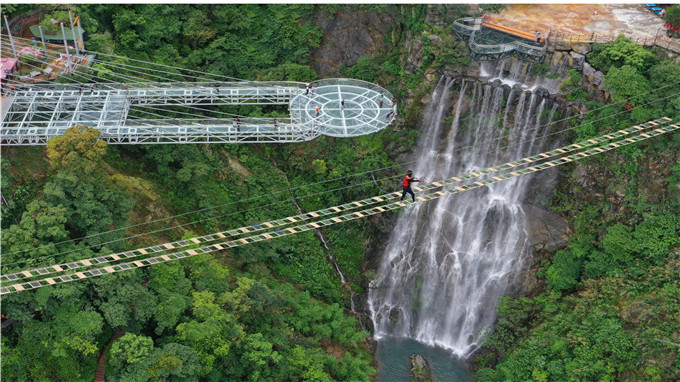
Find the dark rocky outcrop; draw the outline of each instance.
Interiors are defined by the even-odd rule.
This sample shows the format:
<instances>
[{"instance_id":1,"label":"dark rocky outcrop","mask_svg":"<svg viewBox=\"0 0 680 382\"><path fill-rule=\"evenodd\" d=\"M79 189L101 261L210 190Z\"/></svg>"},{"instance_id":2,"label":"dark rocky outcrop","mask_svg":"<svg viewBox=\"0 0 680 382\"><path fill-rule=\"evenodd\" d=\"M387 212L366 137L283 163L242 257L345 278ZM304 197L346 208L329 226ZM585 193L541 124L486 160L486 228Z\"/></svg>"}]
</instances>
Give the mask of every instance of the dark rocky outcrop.
<instances>
[{"instance_id":1,"label":"dark rocky outcrop","mask_svg":"<svg viewBox=\"0 0 680 382\"><path fill-rule=\"evenodd\" d=\"M559 214L534 205L525 205L524 208L526 214L530 217L527 229L535 253L547 252L552 253L565 247L567 243L567 222L565 218Z\"/></svg>"},{"instance_id":2,"label":"dark rocky outcrop","mask_svg":"<svg viewBox=\"0 0 680 382\"><path fill-rule=\"evenodd\" d=\"M586 59L585 55L572 51L569 54L571 58L571 63L570 67L579 71L583 71L584 65Z\"/></svg>"},{"instance_id":3,"label":"dark rocky outcrop","mask_svg":"<svg viewBox=\"0 0 680 382\"><path fill-rule=\"evenodd\" d=\"M356 64L361 56L373 52L382 42L386 34L391 30L395 23L395 17L386 13L377 14L371 11L362 10L355 6L342 7L333 14L323 12L319 13L315 22L324 32L323 40L321 46L313 53L311 67L322 77L334 77L338 75L338 69L341 64L346 67Z\"/></svg>"}]
</instances>

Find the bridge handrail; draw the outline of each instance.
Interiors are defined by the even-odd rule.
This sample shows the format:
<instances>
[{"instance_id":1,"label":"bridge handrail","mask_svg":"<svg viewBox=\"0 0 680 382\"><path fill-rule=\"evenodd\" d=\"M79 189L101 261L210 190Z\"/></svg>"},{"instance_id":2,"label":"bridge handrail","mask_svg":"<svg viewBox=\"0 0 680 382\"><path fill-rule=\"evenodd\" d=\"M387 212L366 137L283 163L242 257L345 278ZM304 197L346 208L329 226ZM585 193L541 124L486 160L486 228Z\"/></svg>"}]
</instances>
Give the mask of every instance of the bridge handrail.
<instances>
[{"instance_id":1,"label":"bridge handrail","mask_svg":"<svg viewBox=\"0 0 680 382\"><path fill-rule=\"evenodd\" d=\"M247 87L252 88L287 88L304 89L305 85L298 82L288 82L284 81L276 82L261 82L257 81L241 82L206 81L204 82L157 82L135 83L110 83L100 82L80 84L43 83L39 84L23 85L21 89L33 89L39 91L44 88L52 90L70 90L77 91L81 88L88 93L90 89L90 85L93 85L93 90L133 90L155 88L161 89L166 88L197 88L214 89L216 83L221 87L229 87L243 88Z\"/></svg>"},{"instance_id":2,"label":"bridge handrail","mask_svg":"<svg viewBox=\"0 0 680 382\"><path fill-rule=\"evenodd\" d=\"M139 123L152 122L156 124L161 123L182 123L206 125L215 124L222 124L226 123L232 125L235 118L172 118L157 119L147 118L136 118L134 119L128 119L125 126L129 126L136 122ZM291 123L291 118L281 118L277 117L267 118L247 117L239 118L241 125L246 124L269 124L273 125L273 121L276 119L279 124Z\"/></svg>"},{"instance_id":3,"label":"bridge handrail","mask_svg":"<svg viewBox=\"0 0 680 382\"><path fill-rule=\"evenodd\" d=\"M101 90L124 90L133 91L143 89L185 89L189 88L216 89L215 84L219 84L219 89L231 87L244 88L249 87L263 89L273 89L277 88L286 89L297 89L304 90L306 86L305 82L283 81L273 81L261 82L262 81L233 82L209 81L211 82L161 82L139 83L117 83L113 84L109 83L97 83L80 85L47 83L24 86L20 91L30 89L37 91L54 90L71 90L77 92L81 89L86 93L90 91L90 85L93 85L92 90L96 91ZM366 81L344 78L332 78L328 79L323 79L310 82L311 86L320 86L343 85L358 86L370 89L384 94L387 99L391 100L393 96L389 91L382 87Z\"/></svg>"},{"instance_id":4,"label":"bridge handrail","mask_svg":"<svg viewBox=\"0 0 680 382\"><path fill-rule=\"evenodd\" d=\"M357 86L367 88L374 91L383 93L385 97L391 100L393 96L389 91L382 87L378 85L365 81L356 79L342 78L332 78L328 79L323 79L315 81L311 84L318 84L318 86L343 85Z\"/></svg>"},{"instance_id":5,"label":"bridge handrail","mask_svg":"<svg viewBox=\"0 0 680 382\"><path fill-rule=\"evenodd\" d=\"M472 50L476 53L501 53L511 51L515 49L515 44L514 42L502 44L481 44L475 41L475 37L476 31L471 34L469 41L469 45Z\"/></svg>"},{"instance_id":6,"label":"bridge handrail","mask_svg":"<svg viewBox=\"0 0 680 382\"><path fill-rule=\"evenodd\" d=\"M458 31L466 35L470 35L473 32L481 29L481 23L479 26L473 23L478 19L472 18L465 18L463 19L459 19L454 21L452 27L453 25L454 30L458 29ZM470 22L470 20L473 24L472 26L466 25L465 22Z\"/></svg>"},{"instance_id":7,"label":"bridge handrail","mask_svg":"<svg viewBox=\"0 0 680 382\"><path fill-rule=\"evenodd\" d=\"M542 47L540 46L533 45L522 42L517 41L515 42L516 46L516 49L524 53L527 53L537 55L542 55L547 49L547 43L545 43Z\"/></svg>"},{"instance_id":8,"label":"bridge handrail","mask_svg":"<svg viewBox=\"0 0 680 382\"><path fill-rule=\"evenodd\" d=\"M468 44L471 50L472 50L476 53L484 54L509 52L513 50L516 50L523 53L539 56L543 55L547 49L547 42L540 46L532 45L523 41L517 40L508 43L498 44L482 44L474 40L477 30L473 30L469 37ZM546 38L550 35L550 30Z\"/></svg>"}]
</instances>

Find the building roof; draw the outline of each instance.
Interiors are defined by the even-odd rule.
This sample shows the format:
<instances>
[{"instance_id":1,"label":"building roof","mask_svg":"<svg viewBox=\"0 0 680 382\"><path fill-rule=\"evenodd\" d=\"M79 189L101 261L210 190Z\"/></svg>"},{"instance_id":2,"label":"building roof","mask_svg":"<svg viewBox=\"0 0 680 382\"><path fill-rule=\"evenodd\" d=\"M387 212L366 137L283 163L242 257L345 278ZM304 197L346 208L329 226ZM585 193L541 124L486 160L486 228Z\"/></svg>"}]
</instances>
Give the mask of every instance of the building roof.
<instances>
[{"instance_id":1,"label":"building roof","mask_svg":"<svg viewBox=\"0 0 680 382\"><path fill-rule=\"evenodd\" d=\"M81 35L84 29L77 27L73 27L73 30L69 27L64 26L66 39L62 34L60 29L56 34L48 34L43 28L43 34L45 39L50 40L73 40L73 31L78 31ZM29 27L33 35L39 38L41 37L40 30L38 25L34 25ZM76 37L78 37L78 33L76 33Z\"/></svg>"},{"instance_id":2,"label":"building roof","mask_svg":"<svg viewBox=\"0 0 680 382\"><path fill-rule=\"evenodd\" d=\"M9 71L10 71L16 66L18 59L16 58L1 58L0 60L1 66L0 75L0 79L4 80L7 76Z\"/></svg>"}]
</instances>

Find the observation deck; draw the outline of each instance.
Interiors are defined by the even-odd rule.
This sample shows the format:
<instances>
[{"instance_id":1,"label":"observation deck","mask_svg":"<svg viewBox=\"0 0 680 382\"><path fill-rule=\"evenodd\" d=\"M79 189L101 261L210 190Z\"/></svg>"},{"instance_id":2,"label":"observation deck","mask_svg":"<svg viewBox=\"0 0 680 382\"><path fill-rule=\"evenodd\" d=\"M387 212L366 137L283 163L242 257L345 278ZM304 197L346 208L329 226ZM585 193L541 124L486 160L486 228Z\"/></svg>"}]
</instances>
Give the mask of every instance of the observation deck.
<instances>
[{"instance_id":1,"label":"observation deck","mask_svg":"<svg viewBox=\"0 0 680 382\"><path fill-rule=\"evenodd\" d=\"M483 22L483 18L466 18L454 21L452 28L457 37L466 41L471 58L476 61L491 61L500 60L514 56L521 60L537 63L544 61L547 46L547 39L549 35L543 36L537 45L534 39L534 35L529 32L505 26Z\"/></svg>"},{"instance_id":2,"label":"observation deck","mask_svg":"<svg viewBox=\"0 0 680 382\"><path fill-rule=\"evenodd\" d=\"M392 94L379 86L363 81L348 79L326 79L313 82L314 89L308 92L303 82L195 82L110 84L104 83L77 85L55 84L22 86L2 98L2 121L0 125L1 145L46 145L50 138L63 134L67 128L77 125L85 125L102 131L100 138L111 144L235 143L277 142L282 143L308 141L322 135L337 137L353 137L377 132L390 124L396 116L396 106L392 102ZM228 106L233 105L287 105L290 114L288 118L254 118L231 115L227 118L167 118L163 113L189 114L181 111L200 109L205 106Z\"/></svg>"}]
</instances>

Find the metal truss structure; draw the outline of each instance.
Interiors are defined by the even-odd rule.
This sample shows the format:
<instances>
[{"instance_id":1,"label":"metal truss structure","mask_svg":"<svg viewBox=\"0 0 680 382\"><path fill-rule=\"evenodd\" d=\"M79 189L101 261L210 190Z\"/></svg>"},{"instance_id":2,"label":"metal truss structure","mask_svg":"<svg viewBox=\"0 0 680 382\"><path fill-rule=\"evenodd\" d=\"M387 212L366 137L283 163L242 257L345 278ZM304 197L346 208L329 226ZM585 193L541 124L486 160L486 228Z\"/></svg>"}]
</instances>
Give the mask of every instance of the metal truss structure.
<instances>
[{"instance_id":1,"label":"metal truss structure","mask_svg":"<svg viewBox=\"0 0 680 382\"><path fill-rule=\"evenodd\" d=\"M68 127L84 125L101 130L100 138L112 144L239 143L274 142L282 143L308 141L322 135L338 137L349 137L373 133L386 127L396 116L396 107L393 103L391 94L377 85L357 80L333 79L317 81L313 89L307 90L303 84L292 82L232 82L83 84L79 86L57 84L24 86L3 97L2 104L1 145L45 145L50 138L63 134ZM157 118L141 118L131 116L130 111L137 107L193 107L200 106L237 105L287 105L290 111L290 118L168 118L161 115Z\"/></svg>"}]
</instances>

